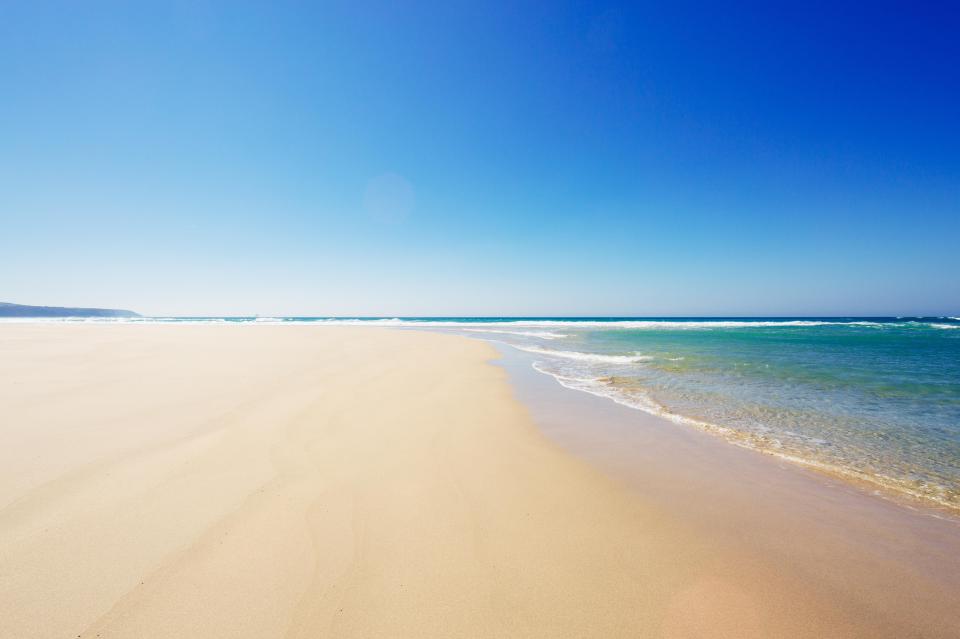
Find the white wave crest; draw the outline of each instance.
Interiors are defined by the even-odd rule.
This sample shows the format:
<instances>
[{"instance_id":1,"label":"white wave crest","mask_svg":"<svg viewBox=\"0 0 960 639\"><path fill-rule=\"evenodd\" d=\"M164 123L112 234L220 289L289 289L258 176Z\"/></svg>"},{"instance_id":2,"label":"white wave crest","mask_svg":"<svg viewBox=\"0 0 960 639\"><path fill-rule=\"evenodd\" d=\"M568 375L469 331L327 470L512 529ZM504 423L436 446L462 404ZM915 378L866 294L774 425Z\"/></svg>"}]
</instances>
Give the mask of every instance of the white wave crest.
<instances>
[{"instance_id":1,"label":"white wave crest","mask_svg":"<svg viewBox=\"0 0 960 639\"><path fill-rule=\"evenodd\" d=\"M590 353L586 353L574 351L560 351L542 348L535 346L522 346L512 345L516 349L527 352L552 357L579 361L605 363L624 364L638 363L652 359L651 357L638 354L628 355L610 355Z\"/></svg>"},{"instance_id":2,"label":"white wave crest","mask_svg":"<svg viewBox=\"0 0 960 639\"><path fill-rule=\"evenodd\" d=\"M468 327L547 328L564 327L568 328L661 330L726 328L779 327L811 327L829 325L883 325L878 323L861 321L857 322L826 321L818 320L785 320L781 321L765 320L750 321L734 320L611 320L605 321L566 319L562 320L526 320L478 321L422 320L392 320L408 326L435 327ZM330 320L334 322L350 321L352 320ZM366 323L377 320L360 320Z\"/></svg>"},{"instance_id":3,"label":"white wave crest","mask_svg":"<svg viewBox=\"0 0 960 639\"><path fill-rule=\"evenodd\" d=\"M567 319L483 320L374 318L296 317L147 317L125 318L91 317L67 317L63 318L0 318L0 322L11 323L132 323L136 324L175 323L200 324L219 323L242 324L268 324L332 326L370 326L412 328L446 328L509 334L546 339L557 339L568 335L550 330L558 328L604 330L695 330L784 327L853 326L879 328L902 328L908 326L943 328L957 328L954 324L910 321L900 322L877 322L866 320L829 321L823 320L610 320L603 321Z\"/></svg>"},{"instance_id":4,"label":"white wave crest","mask_svg":"<svg viewBox=\"0 0 960 639\"><path fill-rule=\"evenodd\" d=\"M568 337L567 334L545 331L539 331L501 330L489 328L468 328L464 331L471 332L493 334L500 334L513 335L527 337L532 337L550 340Z\"/></svg>"}]
</instances>

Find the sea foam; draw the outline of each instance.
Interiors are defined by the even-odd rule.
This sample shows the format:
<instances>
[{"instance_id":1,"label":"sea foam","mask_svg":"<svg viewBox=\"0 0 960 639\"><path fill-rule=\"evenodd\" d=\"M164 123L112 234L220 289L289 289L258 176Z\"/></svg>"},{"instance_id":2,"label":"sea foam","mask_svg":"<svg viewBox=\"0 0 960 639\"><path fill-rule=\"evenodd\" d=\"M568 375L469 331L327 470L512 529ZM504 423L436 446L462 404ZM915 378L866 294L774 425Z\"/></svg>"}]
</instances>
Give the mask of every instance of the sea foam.
<instances>
[{"instance_id":1,"label":"sea foam","mask_svg":"<svg viewBox=\"0 0 960 639\"><path fill-rule=\"evenodd\" d=\"M547 349L535 346L525 346L513 345L516 349L527 352L557 358L587 362L618 364L628 364L637 363L650 360L651 357L635 353L631 355L612 355L593 353L586 353L574 351L563 351Z\"/></svg>"},{"instance_id":2,"label":"sea foam","mask_svg":"<svg viewBox=\"0 0 960 639\"><path fill-rule=\"evenodd\" d=\"M524 337L531 337L548 340L564 338L570 336L566 334L546 331L531 331L509 330L501 330L490 328L467 328L463 331L490 334L495 334L514 335Z\"/></svg>"}]
</instances>

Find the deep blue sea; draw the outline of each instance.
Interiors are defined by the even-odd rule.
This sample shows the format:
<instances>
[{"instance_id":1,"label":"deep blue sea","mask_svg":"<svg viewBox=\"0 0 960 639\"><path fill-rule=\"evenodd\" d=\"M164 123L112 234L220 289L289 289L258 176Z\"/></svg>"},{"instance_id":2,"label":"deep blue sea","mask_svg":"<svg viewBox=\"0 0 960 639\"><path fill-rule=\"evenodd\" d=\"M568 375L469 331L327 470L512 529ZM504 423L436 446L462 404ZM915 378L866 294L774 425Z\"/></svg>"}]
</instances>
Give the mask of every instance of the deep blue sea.
<instances>
[{"instance_id":1,"label":"deep blue sea","mask_svg":"<svg viewBox=\"0 0 960 639\"><path fill-rule=\"evenodd\" d=\"M697 427L736 443L960 510L960 319L953 317L803 318L155 318L91 321L134 322L195 322L345 324L431 328L495 340L530 354L532 366L571 389L590 393L676 421L679 427Z\"/></svg>"}]
</instances>

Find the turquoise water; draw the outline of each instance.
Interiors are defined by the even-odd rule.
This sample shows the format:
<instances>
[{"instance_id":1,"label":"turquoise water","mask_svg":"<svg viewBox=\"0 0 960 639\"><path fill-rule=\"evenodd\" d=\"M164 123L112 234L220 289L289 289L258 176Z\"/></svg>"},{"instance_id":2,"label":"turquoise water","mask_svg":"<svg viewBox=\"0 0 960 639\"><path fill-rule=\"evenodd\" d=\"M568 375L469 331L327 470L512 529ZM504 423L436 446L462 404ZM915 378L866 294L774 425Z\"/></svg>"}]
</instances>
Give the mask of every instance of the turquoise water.
<instances>
[{"instance_id":1,"label":"turquoise water","mask_svg":"<svg viewBox=\"0 0 960 639\"><path fill-rule=\"evenodd\" d=\"M960 321L954 318L813 320L788 318L781 320L661 320L587 325L536 323L510 333L487 333L533 355L535 367L570 388L588 392L718 434L735 443L960 509Z\"/></svg>"},{"instance_id":2,"label":"turquoise water","mask_svg":"<svg viewBox=\"0 0 960 639\"><path fill-rule=\"evenodd\" d=\"M691 426L712 432L733 442L960 510L960 318L674 318L652 319L594 318L167 318L84 320L98 322L201 322L381 325L450 331L501 342L530 354L532 366L569 388L590 393Z\"/></svg>"}]
</instances>

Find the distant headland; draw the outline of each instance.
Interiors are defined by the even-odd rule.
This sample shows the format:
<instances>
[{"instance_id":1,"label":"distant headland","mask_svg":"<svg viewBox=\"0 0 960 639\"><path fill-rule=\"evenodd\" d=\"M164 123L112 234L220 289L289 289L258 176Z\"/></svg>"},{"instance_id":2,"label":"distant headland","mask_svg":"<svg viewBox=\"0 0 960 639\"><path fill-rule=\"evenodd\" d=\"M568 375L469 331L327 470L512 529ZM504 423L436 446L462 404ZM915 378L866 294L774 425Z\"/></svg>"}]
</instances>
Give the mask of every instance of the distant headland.
<instances>
[{"instance_id":1,"label":"distant headland","mask_svg":"<svg viewBox=\"0 0 960 639\"><path fill-rule=\"evenodd\" d=\"M0 302L0 317L140 317L138 313L129 310L117 309L80 308L24 305Z\"/></svg>"}]
</instances>

